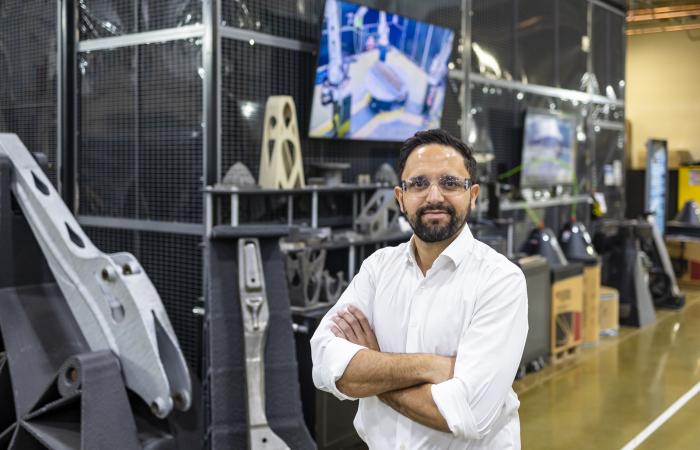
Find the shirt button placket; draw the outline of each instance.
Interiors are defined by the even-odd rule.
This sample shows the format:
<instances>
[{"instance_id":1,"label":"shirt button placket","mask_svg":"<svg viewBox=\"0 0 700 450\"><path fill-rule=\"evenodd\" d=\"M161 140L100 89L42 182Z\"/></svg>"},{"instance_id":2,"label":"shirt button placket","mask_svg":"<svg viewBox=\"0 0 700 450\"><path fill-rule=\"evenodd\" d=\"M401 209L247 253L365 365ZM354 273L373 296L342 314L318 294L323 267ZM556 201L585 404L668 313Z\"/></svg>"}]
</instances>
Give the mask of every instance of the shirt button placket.
<instances>
[{"instance_id":1,"label":"shirt button placket","mask_svg":"<svg viewBox=\"0 0 700 450\"><path fill-rule=\"evenodd\" d=\"M425 291L425 280L422 280L415 295L414 295L411 303L409 312L407 336L406 351L410 353L418 352L418 327L417 318L422 305L421 298Z\"/></svg>"}]
</instances>

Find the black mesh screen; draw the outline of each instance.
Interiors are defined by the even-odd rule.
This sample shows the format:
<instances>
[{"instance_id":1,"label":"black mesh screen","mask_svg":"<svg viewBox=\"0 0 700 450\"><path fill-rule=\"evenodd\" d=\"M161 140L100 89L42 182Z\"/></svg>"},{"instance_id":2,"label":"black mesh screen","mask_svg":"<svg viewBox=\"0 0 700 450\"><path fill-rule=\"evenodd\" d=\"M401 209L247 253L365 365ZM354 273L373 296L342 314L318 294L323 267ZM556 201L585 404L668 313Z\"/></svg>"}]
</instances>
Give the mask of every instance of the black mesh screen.
<instances>
[{"instance_id":1,"label":"black mesh screen","mask_svg":"<svg viewBox=\"0 0 700 450\"><path fill-rule=\"evenodd\" d=\"M300 135L304 136L307 132L315 59L311 53L288 50L262 45L251 45L247 42L224 39L222 46L222 168L224 172L234 163L241 160L257 176L266 102L268 97L274 95L289 95L294 98L299 125ZM306 147L302 141L302 150L306 157Z\"/></svg>"},{"instance_id":2,"label":"black mesh screen","mask_svg":"<svg viewBox=\"0 0 700 450\"><path fill-rule=\"evenodd\" d=\"M605 129L604 128L595 130L593 137L595 149L595 171L596 175L594 181L596 191L604 193L606 200L608 211L607 217L619 218L623 218L625 209L624 197L624 177L620 185L606 185L606 170L609 178L614 162L618 160L620 164L624 163L624 132L615 130Z\"/></svg>"},{"instance_id":3,"label":"black mesh screen","mask_svg":"<svg viewBox=\"0 0 700 450\"><path fill-rule=\"evenodd\" d=\"M242 28L287 38L305 41L316 41L322 18L324 0L307 0L303 1L289 0L284 1L274 0L241 1L236 0L222 0L222 23L227 26Z\"/></svg>"},{"instance_id":4,"label":"black mesh screen","mask_svg":"<svg viewBox=\"0 0 700 450\"><path fill-rule=\"evenodd\" d=\"M521 1L517 3L517 11L516 40L517 50L515 55L517 75L518 80L534 84L549 86L556 86L555 47L555 40L557 36L555 25L555 0L542 0L540 1Z\"/></svg>"},{"instance_id":5,"label":"black mesh screen","mask_svg":"<svg viewBox=\"0 0 700 450\"><path fill-rule=\"evenodd\" d=\"M581 79L586 72L588 55L582 45L582 40L587 34L588 1L578 1L558 0L559 24L558 33L559 51L558 66L560 86L567 89L577 90L581 89Z\"/></svg>"},{"instance_id":6,"label":"black mesh screen","mask_svg":"<svg viewBox=\"0 0 700 450\"><path fill-rule=\"evenodd\" d=\"M136 123L133 114L136 108L136 89L132 77L136 48L129 47L79 55L80 75L79 140L78 163L79 213L89 215L137 218L135 200L138 194L137 174L135 169L134 130Z\"/></svg>"},{"instance_id":7,"label":"black mesh screen","mask_svg":"<svg viewBox=\"0 0 700 450\"><path fill-rule=\"evenodd\" d=\"M472 71L493 76L498 76L490 66L483 63L491 56L495 59L501 72L500 77L507 79L513 78L515 73L515 36L513 32L515 25L515 13L514 0L499 0L495 1L483 0L473 0L472 5L473 15L471 19L472 33ZM483 60L480 67L479 60Z\"/></svg>"},{"instance_id":8,"label":"black mesh screen","mask_svg":"<svg viewBox=\"0 0 700 450\"><path fill-rule=\"evenodd\" d=\"M600 86L601 95L605 95L609 85L619 100L624 98L625 47L624 27L625 23L624 16L594 5L592 42L593 56L593 70Z\"/></svg>"},{"instance_id":9,"label":"black mesh screen","mask_svg":"<svg viewBox=\"0 0 700 450\"><path fill-rule=\"evenodd\" d=\"M471 91L471 99L473 115L479 133L486 133L489 139L485 141L491 144L495 158L494 165L497 174L505 172L519 165L521 157L522 112L515 93L510 90L480 85L474 85ZM491 149L484 148L476 150L487 151Z\"/></svg>"},{"instance_id":10,"label":"black mesh screen","mask_svg":"<svg viewBox=\"0 0 700 450\"><path fill-rule=\"evenodd\" d=\"M57 113L57 70L56 66L57 38L57 10L55 2L44 0L5 0L0 3L0 132L16 133L30 151L46 153L49 161L49 178L56 185Z\"/></svg>"},{"instance_id":11,"label":"black mesh screen","mask_svg":"<svg viewBox=\"0 0 700 450\"><path fill-rule=\"evenodd\" d=\"M609 56L608 45L609 41L608 18L609 12L603 8L594 6L593 11L592 36L591 36L593 72L597 78L602 94L604 95L606 85L610 79L609 72Z\"/></svg>"},{"instance_id":12,"label":"black mesh screen","mask_svg":"<svg viewBox=\"0 0 700 450\"><path fill-rule=\"evenodd\" d=\"M202 0L79 0L80 22L79 28L81 40L117 36L140 32L151 31L201 23L202 19Z\"/></svg>"},{"instance_id":13,"label":"black mesh screen","mask_svg":"<svg viewBox=\"0 0 700 450\"><path fill-rule=\"evenodd\" d=\"M610 54L609 62L610 66L609 80L611 85L615 91L618 99L624 99L625 62L626 58L626 41L624 33L625 27L625 17L614 13L610 13L609 18L609 26L610 30L608 47Z\"/></svg>"},{"instance_id":14,"label":"black mesh screen","mask_svg":"<svg viewBox=\"0 0 700 450\"><path fill-rule=\"evenodd\" d=\"M93 227L84 227L85 231L97 247L105 253L110 253L126 251L131 253L138 259L156 288L162 300L179 341L182 350L191 368L198 368L201 355L200 345L201 325L200 318L192 313L192 307L201 304L197 301L202 295L201 274L202 266L200 237L174 234L144 232Z\"/></svg>"},{"instance_id":15,"label":"black mesh screen","mask_svg":"<svg viewBox=\"0 0 700 450\"><path fill-rule=\"evenodd\" d=\"M183 352L191 367L198 367L201 354L201 319L192 312L193 307L201 304L200 300L203 294L202 287L202 268L201 237L161 233L140 233L140 253L138 258L156 287L163 301Z\"/></svg>"},{"instance_id":16,"label":"black mesh screen","mask_svg":"<svg viewBox=\"0 0 700 450\"><path fill-rule=\"evenodd\" d=\"M89 215L200 223L202 215L201 195L202 153L202 80L199 74L201 46L192 41L174 41L166 43L93 52L80 55L80 135L78 163L81 214Z\"/></svg>"}]
</instances>

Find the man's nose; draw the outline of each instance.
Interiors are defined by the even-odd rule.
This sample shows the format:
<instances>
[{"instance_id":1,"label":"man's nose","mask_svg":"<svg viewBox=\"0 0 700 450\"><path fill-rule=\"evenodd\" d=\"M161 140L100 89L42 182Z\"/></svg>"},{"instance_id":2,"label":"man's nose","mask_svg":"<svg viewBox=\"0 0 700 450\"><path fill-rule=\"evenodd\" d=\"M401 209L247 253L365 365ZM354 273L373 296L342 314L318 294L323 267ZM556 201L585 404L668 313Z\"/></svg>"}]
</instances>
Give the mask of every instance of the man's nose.
<instances>
[{"instance_id":1,"label":"man's nose","mask_svg":"<svg viewBox=\"0 0 700 450\"><path fill-rule=\"evenodd\" d=\"M437 184L431 184L428 189L428 193L426 197L426 203L439 203L443 201L444 197L442 193Z\"/></svg>"}]
</instances>

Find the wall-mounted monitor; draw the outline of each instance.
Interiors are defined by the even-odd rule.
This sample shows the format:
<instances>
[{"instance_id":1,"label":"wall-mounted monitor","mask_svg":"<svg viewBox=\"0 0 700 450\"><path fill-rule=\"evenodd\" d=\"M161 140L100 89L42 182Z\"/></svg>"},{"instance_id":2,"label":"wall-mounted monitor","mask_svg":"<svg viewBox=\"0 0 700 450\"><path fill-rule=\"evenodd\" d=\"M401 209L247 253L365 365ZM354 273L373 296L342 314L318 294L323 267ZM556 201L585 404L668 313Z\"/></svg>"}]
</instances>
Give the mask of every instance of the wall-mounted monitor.
<instances>
[{"instance_id":1,"label":"wall-mounted monitor","mask_svg":"<svg viewBox=\"0 0 700 450\"><path fill-rule=\"evenodd\" d=\"M454 34L452 30L349 2L334 0L326 0L315 79L309 131L309 137L386 141L402 141L421 130L439 127L443 108L449 59L452 49Z\"/></svg>"},{"instance_id":2,"label":"wall-mounted monitor","mask_svg":"<svg viewBox=\"0 0 700 450\"><path fill-rule=\"evenodd\" d=\"M574 118L561 114L539 110L527 110L525 117L522 150L521 188L530 188L535 189L563 185L573 185L575 181L576 137L576 122Z\"/></svg>"}]
</instances>

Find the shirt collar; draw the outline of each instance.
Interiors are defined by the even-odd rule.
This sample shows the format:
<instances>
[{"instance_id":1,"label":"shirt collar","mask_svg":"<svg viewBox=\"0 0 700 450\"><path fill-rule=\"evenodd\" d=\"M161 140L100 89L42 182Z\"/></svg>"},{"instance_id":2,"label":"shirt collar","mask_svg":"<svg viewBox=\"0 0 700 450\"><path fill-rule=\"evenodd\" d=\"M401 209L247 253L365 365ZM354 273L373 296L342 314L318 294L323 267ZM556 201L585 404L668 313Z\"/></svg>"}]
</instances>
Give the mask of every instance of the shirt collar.
<instances>
[{"instance_id":1,"label":"shirt collar","mask_svg":"<svg viewBox=\"0 0 700 450\"><path fill-rule=\"evenodd\" d=\"M458 266L467 254L471 251L474 239L468 224L466 224L458 236L438 257L438 259L443 256L449 258L455 266ZM416 262L414 242L415 235L412 235L408 243L406 250L406 257L408 262L412 263Z\"/></svg>"}]
</instances>

